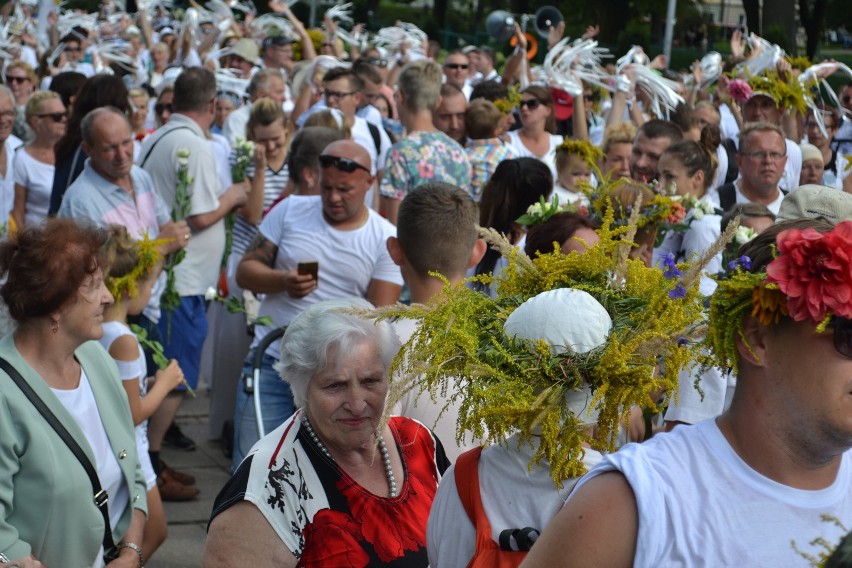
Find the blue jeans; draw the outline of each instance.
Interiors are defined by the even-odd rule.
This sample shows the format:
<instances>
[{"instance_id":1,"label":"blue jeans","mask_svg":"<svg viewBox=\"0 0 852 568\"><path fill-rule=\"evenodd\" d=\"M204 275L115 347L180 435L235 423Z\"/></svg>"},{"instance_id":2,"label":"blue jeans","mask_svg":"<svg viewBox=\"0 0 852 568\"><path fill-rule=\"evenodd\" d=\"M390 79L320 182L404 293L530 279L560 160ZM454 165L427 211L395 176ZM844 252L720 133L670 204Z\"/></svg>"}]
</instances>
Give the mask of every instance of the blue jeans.
<instances>
[{"instance_id":1,"label":"blue jeans","mask_svg":"<svg viewBox=\"0 0 852 568\"><path fill-rule=\"evenodd\" d=\"M263 420L264 430L267 434L278 427L296 411L294 401L289 385L281 379L273 367L275 360L271 355L264 354L260 371L261 415ZM253 395L245 391L246 377L252 376L255 351L251 349L244 363L241 379L237 386L234 425L234 441L232 471L235 471L247 453L258 440L257 424L253 399Z\"/></svg>"}]
</instances>

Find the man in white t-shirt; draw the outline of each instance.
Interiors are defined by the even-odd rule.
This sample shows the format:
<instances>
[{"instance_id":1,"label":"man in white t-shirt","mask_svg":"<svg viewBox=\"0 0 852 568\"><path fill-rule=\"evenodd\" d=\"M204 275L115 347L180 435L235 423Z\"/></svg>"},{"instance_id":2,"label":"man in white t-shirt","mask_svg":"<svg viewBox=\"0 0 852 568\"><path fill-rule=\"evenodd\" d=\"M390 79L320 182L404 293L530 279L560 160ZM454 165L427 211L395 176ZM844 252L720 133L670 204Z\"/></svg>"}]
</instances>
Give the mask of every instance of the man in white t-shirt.
<instances>
[{"instance_id":1,"label":"man in white t-shirt","mask_svg":"<svg viewBox=\"0 0 852 568\"><path fill-rule=\"evenodd\" d=\"M831 285L821 294L800 298L796 291L823 281L848 280L847 260L852 248L839 226L831 236L832 225L823 219L797 220L801 233L790 229L790 223L777 223L740 250L752 261L744 271L753 273L761 285L766 283L766 269L779 276L779 288L769 294L752 296L757 289L724 280L711 300L710 330L734 339L714 341L716 363L739 371L731 407L719 417L659 435L642 444L631 444L608 456L579 483L553 522L547 527L527 558L524 567L602 566L807 566L828 547L838 542L852 522L852 396L852 311L840 303L830 303ZM816 331L825 312L832 316L826 331ZM806 254L811 245L820 254Z\"/></svg>"},{"instance_id":2,"label":"man in white t-shirt","mask_svg":"<svg viewBox=\"0 0 852 568\"><path fill-rule=\"evenodd\" d=\"M174 311L164 313L158 322L143 322L152 334L151 325L155 323L167 357L177 359L189 385L195 389L198 383L201 352L207 332L205 292L217 283L225 244L224 216L247 201L248 189L245 184L235 184L221 192L214 155L205 135L215 118L216 83L214 75L205 68L191 68L183 71L174 84L173 113L167 123L145 140L140 152L140 165L151 177L169 212L175 209L179 163L178 152L189 149L186 168L192 183L189 189L190 211L186 218L190 231L185 258L174 270L176 290L181 300ZM159 451L162 437L178 410L183 396L169 396L150 419L148 432L151 452Z\"/></svg>"},{"instance_id":3,"label":"man in white t-shirt","mask_svg":"<svg viewBox=\"0 0 852 568\"><path fill-rule=\"evenodd\" d=\"M280 326L286 326L309 305L325 300L359 296L378 306L398 301L403 281L386 248L387 239L395 235L394 227L365 204L364 197L374 181L368 152L354 141L344 140L331 143L319 157L320 173L320 196L291 196L278 203L263 220L256 236L237 268L237 283L243 288L264 296L258 315L271 317L273 325L256 325L252 350L247 357L244 372L251 373L256 350L265 336ZM278 342L273 342L262 356L260 383L254 387L261 389L262 419L266 433L276 428L295 410L288 385L278 377L272 366L278 355ZM233 459L234 470L258 438L255 417L250 398L241 382L237 389Z\"/></svg>"},{"instance_id":4,"label":"man in white t-shirt","mask_svg":"<svg viewBox=\"0 0 852 568\"><path fill-rule=\"evenodd\" d=\"M735 158L741 176L732 183L722 185L710 197L714 205L725 211L730 210L735 204L754 203L765 205L774 214L778 213L784 194L779 187L788 157L784 134L778 125L766 122L747 123L740 132L738 152Z\"/></svg>"}]
</instances>

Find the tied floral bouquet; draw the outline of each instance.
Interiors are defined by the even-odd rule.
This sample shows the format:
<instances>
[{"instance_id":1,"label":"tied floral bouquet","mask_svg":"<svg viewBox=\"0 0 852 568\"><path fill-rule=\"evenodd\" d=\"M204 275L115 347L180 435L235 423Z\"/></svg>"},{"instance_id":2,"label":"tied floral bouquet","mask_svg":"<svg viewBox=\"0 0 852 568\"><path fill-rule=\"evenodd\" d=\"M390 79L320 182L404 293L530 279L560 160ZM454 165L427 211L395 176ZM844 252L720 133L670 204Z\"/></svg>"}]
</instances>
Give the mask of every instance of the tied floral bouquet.
<instances>
[{"instance_id":1,"label":"tied floral bouquet","mask_svg":"<svg viewBox=\"0 0 852 568\"><path fill-rule=\"evenodd\" d=\"M175 190L175 202L172 210L171 219L176 222L186 219L190 215L191 205L190 189L194 180L189 174L188 169L190 153L189 148L182 148L176 151L177 163L177 182ZM182 262L186 255L185 249L181 249L168 256L165 263L166 285L161 298L161 308L166 314L169 323L168 330L170 335L171 316L180 304L180 296L176 288L175 268Z\"/></svg>"}]
</instances>

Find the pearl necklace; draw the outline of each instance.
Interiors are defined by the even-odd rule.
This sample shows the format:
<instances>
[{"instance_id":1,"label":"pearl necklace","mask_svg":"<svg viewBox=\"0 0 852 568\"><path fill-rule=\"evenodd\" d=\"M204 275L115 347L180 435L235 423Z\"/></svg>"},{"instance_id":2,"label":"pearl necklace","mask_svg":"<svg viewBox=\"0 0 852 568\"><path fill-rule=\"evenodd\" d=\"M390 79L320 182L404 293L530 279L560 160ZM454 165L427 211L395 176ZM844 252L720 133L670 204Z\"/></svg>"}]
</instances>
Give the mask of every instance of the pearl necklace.
<instances>
[{"instance_id":1,"label":"pearl necklace","mask_svg":"<svg viewBox=\"0 0 852 568\"><path fill-rule=\"evenodd\" d=\"M378 441L378 445L381 455L388 483L390 497L393 498L397 497L397 483L393 471L388 449L383 438L376 433L376 437ZM334 462L335 461L328 450L316 434L313 429L306 415L303 415L302 420L309 438L320 451L325 456Z\"/></svg>"}]
</instances>

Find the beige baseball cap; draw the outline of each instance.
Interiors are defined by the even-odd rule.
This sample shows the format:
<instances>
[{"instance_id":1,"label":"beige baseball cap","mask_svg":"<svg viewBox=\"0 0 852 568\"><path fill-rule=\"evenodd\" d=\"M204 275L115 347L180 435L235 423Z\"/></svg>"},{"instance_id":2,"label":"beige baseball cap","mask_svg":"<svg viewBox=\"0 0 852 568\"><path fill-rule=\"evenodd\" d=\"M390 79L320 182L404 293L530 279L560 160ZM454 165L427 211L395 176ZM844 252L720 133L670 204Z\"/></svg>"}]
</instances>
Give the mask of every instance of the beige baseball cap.
<instances>
[{"instance_id":1,"label":"beige baseball cap","mask_svg":"<svg viewBox=\"0 0 852 568\"><path fill-rule=\"evenodd\" d=\"M807 184L799 187L787 194L782 201L779 212L776 218L776 222L809 218L813 219L822 218L834 224L847 220L852 220L852 194L848 194L838 189L814 184Z\"/></svg>"}]
</instances>

